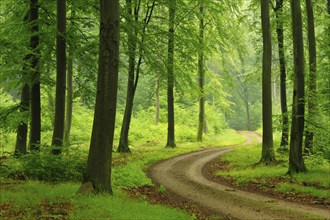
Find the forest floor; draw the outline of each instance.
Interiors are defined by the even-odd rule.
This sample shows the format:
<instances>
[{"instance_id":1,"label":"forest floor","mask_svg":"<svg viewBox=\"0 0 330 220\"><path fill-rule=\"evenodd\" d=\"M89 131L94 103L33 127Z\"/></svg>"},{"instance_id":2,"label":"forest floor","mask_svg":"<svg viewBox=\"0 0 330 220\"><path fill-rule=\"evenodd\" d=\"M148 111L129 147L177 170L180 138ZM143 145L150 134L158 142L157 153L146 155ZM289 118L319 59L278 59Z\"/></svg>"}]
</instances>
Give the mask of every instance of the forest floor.
<instances>
[{"instance_id":1,"label":"forest floor","mask_svg":"<svg viewBox=\"0 0 330 220\"><path fill-rule=\"evenodd\" d=\"M249 184L242 187L237 185L233 180L214 175L217 170L228 169L225 162L219 160L219 157L234 150L233 148L224 148L220 147L207 149L197 152L187 154L161 161L151 166L148 171L148 175L159 188L149 186L137 188L129 189L129 194L133 197L146 196L151 203L162 204L166 204L178 208L183 209L194 215L198 219L330 219L329 205L323 201L316 201L310 198L292 195L288 198L283 199L283 195L279 193L275 193L272 186L262 187L258 184ZM261 140L260 136L252 132L243 132L247 140L244 145L251 144L253 139Z\"/></svg>"}]
</instances>

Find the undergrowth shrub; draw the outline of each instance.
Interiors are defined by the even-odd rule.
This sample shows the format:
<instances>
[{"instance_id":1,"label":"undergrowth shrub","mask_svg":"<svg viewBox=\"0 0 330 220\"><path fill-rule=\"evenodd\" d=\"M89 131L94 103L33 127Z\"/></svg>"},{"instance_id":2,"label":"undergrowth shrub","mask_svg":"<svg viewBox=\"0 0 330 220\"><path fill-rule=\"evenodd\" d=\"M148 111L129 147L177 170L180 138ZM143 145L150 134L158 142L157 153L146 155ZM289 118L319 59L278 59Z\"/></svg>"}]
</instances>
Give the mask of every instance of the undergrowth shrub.
<instances>
[{"instance_id":1,"label":"undergrowth shrub","mask_svg":"<svg viewBox=\"0 0 330 220\"><path fill-rule=\"evenodd\" d=\"M6 178L7 177L20 180L29 179L52 182L80 181L82 180L82 174L86 166L86 158L82 158L79 152L75 153L69 153L63 152L61 156L53 155L48 152L34 152L22 156L18 158L12 157L7 158L1 165L0 168L1 176Z\"/></svg>"}]
</instances>

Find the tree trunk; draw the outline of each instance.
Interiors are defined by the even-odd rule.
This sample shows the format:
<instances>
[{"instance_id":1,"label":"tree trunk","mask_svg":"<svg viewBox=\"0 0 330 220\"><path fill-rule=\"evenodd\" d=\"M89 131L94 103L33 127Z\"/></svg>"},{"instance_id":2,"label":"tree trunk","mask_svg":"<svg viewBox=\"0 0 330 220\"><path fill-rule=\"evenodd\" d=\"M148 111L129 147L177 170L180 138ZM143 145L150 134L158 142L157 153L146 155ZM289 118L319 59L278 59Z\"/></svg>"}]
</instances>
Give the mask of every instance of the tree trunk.
<instances>
[{"instance_id":1,"label":"tree trunk","mask_svg":"<svg viewBox=\"0 0 330 220\"><path fill-rule=\"evenodd\" d=\"M156 108L155 123L156 126L159 122L160 118L160 93L159 95L160 91L160 78L158 74L157 78L156 87L156 106L155 106Z\"/></svg>"},{"instance_id":2,"label":"tree trunk","mask_svg":"<svg viewBox=\"0 0 330 220\"><path fill-rule=\"evenodd\" d=\"M68 56L67 74L66 83L66 110L65 115L64 136L64 144L67 146L71 145L70 144L70 136L72 120L73 102L73 74L74 54L74 49L73 42L71 42L68 47L69 47ZM75 19L76 13L75 8L71 7L71 15L72 19ZM71 32L73 31L74 27L73 21L71 21Z\"/></svg>"},{"instance_id":3,"label":"tree trunk","mask_svg":"<svg viewBox=\"0 0 330 220\"><path fill-rule=\"evenodd\" d=\"M176 0L169 0L169 22L168 43L168 61L167 70L168 77L167 88L167 93L168 115L168 129L167 142L166 147L172 148L176 147L175 138L175 130L174 109L174 55L174 23L176 3Z\"/></svg>"},{"instance_id":4,"label":"tree trunk","mask_svg":"<svg viewBox=\"0 0 330 220\"><path fill-rule=\"evenodd\" d=\"M56 78L56 92L55 111L54 128L52 142L52 146L57 147L52 150L52 152L55 155L61 154L61 147L63 144L64 129L65 113L65 103L66 81L66 21L66 0L57 0L57 25L56 48L57 71Z\"/></svg>"},{"instance_id":5,"label":"tree trunk","mask_svg":"<svg viewBox=\"0 0 330 220\"><path fill-rule=\"evenodd\" d=\"M308 31L309 67L309 82L308 86L307 109L308 112L307 117L308 117L305 135L306 135L305 140L305 153L313 153L313 145L314 133L312 129L312 125L308 123L313 123L313 119L317 113L317 101L316 80L317 76L316 75L316 47L315 34L314 23L313 6L311 0L306 0L307 15L308 27Z\"/></svg>"},{"instance_id":6,"label":"tree trunk","mask_svg":"<svg viewBox=\"0 0 330 220\"><path fill-rule=\"evenodd\" d=\"M200 48L198 55L198 72L199 90L200 94L199 103L199 118L198 129L197 140L198 142L202 142L203 138L203 131L205 118L205 104L204 83L205 79L204 66L204 54L203 50L204 38L204 10L203 3L200 3L200 7L199 9L200 13L199 32L199 44Z\"/></svg>"},{"instance_id":7,"label":"tree trunk","mask_svg":"<svg viewBox=\"0 0 330 220\"><path fill-rule=\"evenodd\" d=\"M263 115L263 130L262 153L261 162L268 163L275 160L275 157L273 145L272 122L272 111L271 80L272 53L271 33L270 29L269 6L269 0L261 0L261 16L262 22L263 44L263 54L262 77L262 101L263 111L262 109Z\"/></svg>"},{"instance_id":8,"label":"tree trunk","mask_svg":"<svg viewBox=\"0 0 330 220\"><path fill-rule=\"evenodd\" d=\"M39 32L38 19L39 15L38 10L39 6L38 5L38 0L30 0L30 17L29 22L33 24L31 30L30 46L32 51L33 51L30 57L31 66L32 74L31 72L32 77L31 84L31 123L30 144L30 148L32 151L36 151L40 149L41 120L41 113L40 90L40 78L39 65L40 53L38 48L39 44Z\"/></svg>"},{"instance_id":9,"label":"tree trunk","mask_svg":"<svg viewBox=\"0 0 330 220\"><path fill-rule=\"evenodd\" d=\"M288 121L287 99L286 90L286 67L284 49L284 44L283 23L283 0L276 0L276 8L275 6L276 20L277 28L276 28L278 43L279 62L280 64L280 95L281 99L282 127L281 145L281 149L287 149L288 141L289 122Z\"/></svg>"},{"instance_id":10,"label":"tree trunk","mask_svg":"<svg viewBox=\"0 0 330 220\"><path fill-rule=\"evenodd\" d=\"M30 96L30 88L28 84L25 84L22 89L21 96L20 108L20 112L24 115L24 120L22 120L18 126L17 131L16 143L15 148L15 154L19 155L28 153L27 152L27 139L28 127L28 123L29 115L28 117L29 112ZM23 70L24 72L27 70Z\"/></svg>"},{"instance_id":11,"label":"tree trunk","mask_svg":"<svg viewBox=\"0 0 330 220\"><path fill-rule=\"evenodd\" d=\"M99 39L100 43L99 54L99 62L97 88L96 101L93 126L92 134L86 171L84 178L83 183L91 182L96 192L105 192L112 193L111 180L111 166L113 141L115 126L118 77L119 57L119 25L120 21L119 8L119 0L100 0L100 30Z\"/></svg>"},{"instance_id":12,"label":"tree trunk","mask_svg":"<svg viewBox=\"0 0 330 220\"><path fill-rule=\"evenodd\" d=\"M304 47L303 43L302 22L300 0L291 0L292 25L293 39L294 61L294 84L293 93L292 116L291 136L290 141L289 168L288 173L292 174L306 171L302 154L303 137L304 127L304 62Z\"/></svg>"},{"instance_id":13,"label":"tree trunk","mask_svg":"<svg viewBox=\"0 0 330 220\"><path fill-rule=\"evenodd\" d=\"M129 61L128 78L127 89L125 109L121 130L119 144L117 150L119 152L130 152L128 141L128 136L131 119L132 112L133 108L134 96L135 66L135 62L137 42L136 40L138 36L137 37L137 32L136 28L133 24L133 30L127 30L128 40L128 53ZM133 21L132 17L134 16L136 21L138 21L139 11L136 5L133 13L132 7L132 0L127 0L126 5L129 16L128 21L128 25L131 25Z\"/></svg>"}]
</instances>

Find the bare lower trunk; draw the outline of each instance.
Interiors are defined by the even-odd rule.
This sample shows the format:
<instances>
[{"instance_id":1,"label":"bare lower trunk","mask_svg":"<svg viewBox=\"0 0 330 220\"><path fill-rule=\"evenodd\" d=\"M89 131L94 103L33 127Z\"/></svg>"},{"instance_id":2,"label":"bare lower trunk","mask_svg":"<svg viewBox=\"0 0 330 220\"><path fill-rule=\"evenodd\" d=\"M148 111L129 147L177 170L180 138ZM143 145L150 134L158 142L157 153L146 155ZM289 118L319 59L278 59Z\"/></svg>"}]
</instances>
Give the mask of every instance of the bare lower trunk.
<instances>
[{"instance_id":1,"label":"bare lower trunk","mask_svg":"<svg viewBox=\"0 0 330 220\"><path fill-rule=\"evenodd\" d=\"M159 92L160 88L159 89L160 85L160 81L159 83L160 80L158 75L156 85L156 106L155 106L156 108L155 123L156 126L159 122L160 118L160 96Z\"/></svg>"},{"instance_id":2,"label":"bare lower trunk","mask_svg":"<svg viewBox=\"0 0 330 220\"><path fill-rule=\"evenodd\" d=\"M95 192L103 192L112 193L111 180L111 168L113 141L115 126L117 93L119 58L119 25L120 21L119 12L119 0L100 0L100 11L99 56L98 78L97 85L97 91L93 127L89 153L86 171L84 178L83 183L92 182Z\"/></svg>"},{"instance_id":3,"label":"bare lower trunk","mask_svg":"<svg viewBox=\"0 0 330 220\"><path fill-rule=\"evenodd\" d=\"M28 84L25 84L22 89L21 98L20 108L20 112L24 115L24 120L22 120L18 126L17 131L16 143L15 148L15 154L21 155L22 154L26 154L27 152L27 142L28 124L29 114L30 94L30 88Z\"/></svg>"},{"instance_id":4,"label":"bare lower trunk","mask_svg":"<svg viewBox=\"0 0 330 220\"><path fill-rule=\"evenodd\" d=\"M167 74L168 72L167 93L168 115L168 129L167 142L166 147L168 147L172 148L176 147L175 140L175 132L174 111L174 88L174 37L174 20L175 14L176 0L170 0L169 3L169 22L168 43L168 67Z\"/></svg>"},{"instance_id":5,"label":"bare lower trunk","mask_svg":"<svg viewBox=\"0 0 330 220\"><path fill-rule=\"evenodd\" d=\"M263 125L263 132L262 153L261 162L268 163L275 160L275 157L273 145L272 122L272 104L271 99L272 101L271 88L271 76L272 54L272 48L270 27L269 8L269 0L261 0L261 17L262 21L263 43L263 54L262 77L262 87Z\"/></svg>"},{"instance_id":6,"label":"bare lower trunk","mask_svg":"<svg viewBox=\"0 0 330 220\"><path fill-rule=\"evenodd\" d=\"M307 15L308 25L308 30L309 62L309 78L308 91L307 104L308 102L307 109L308 113L307 117L308 117L306 125L305 140L305 153L313 153L313 149L314 133L312 127L313 122L313 118L317 115L317 99L316 82L317 78L316 73L316 45L315 36L314 23L313 6L311 0L306 0Z\"/></svg>"},{"instance_id":7,"label":"bare lower trunk","mask_svg":"<svg viewBox=\"0 0 330 220\"><path fill-rule=\"evenodd\" d=\"M302 154L303 137L304 129L304 64L304 51L302 27L302 22L300 0L291 0L292 25L293 39L294 61L294 82L293 93L292 116L291 136L290 141L289 168L288 173L292 174L306 171Z\"/></svg>"},{"instance_id":8,"label":"bare lower trunk","mask_svg":"<svg viewBox=\"0 0 330 220\"><path fill-rule=\"evenodd\" d=\"M38 18L39 17L38 10L38 0L31 0L30 7L30 17L29 21L33 24L31 29L32 35L30 39L30 46L33 52L30 57L31 69L32 69L31 86L31 121L30 144L30 149L33 151L40 149L41 117L41 113L40 90L40 74L38 64L39 66L39 56L40 56L38 48L39 44L39 38L38 31L39 33Z\"/></svg>"},{"instance_id":9,"label":"bare lower trunk","mask_svg":"<svg viewBox=\"0 0 330 220\"><path fill-rule=\"evenodd\" d=\"M56 49L57 70L56 79L56 93L55 112L54 127L52 141L52 145L57 147L52 150L52 154L56 155L61 154L61 147L63 144L64 129L65 113L65 102L66 80L66 35L65 37L66 31L66 0L57 0L57 26Z\"/></svg>"}]
</instances>

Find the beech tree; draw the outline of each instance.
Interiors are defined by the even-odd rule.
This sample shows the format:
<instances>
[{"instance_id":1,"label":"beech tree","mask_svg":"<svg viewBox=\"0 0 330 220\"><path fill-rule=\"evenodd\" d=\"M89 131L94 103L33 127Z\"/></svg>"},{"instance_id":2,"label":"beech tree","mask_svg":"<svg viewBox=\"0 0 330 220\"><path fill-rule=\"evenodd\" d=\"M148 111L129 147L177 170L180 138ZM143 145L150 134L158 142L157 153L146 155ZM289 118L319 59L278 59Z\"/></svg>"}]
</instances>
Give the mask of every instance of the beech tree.
<instances>
[{"instance_id":1,"label":"beech tree","mask_svg":"<svg viewBox=\"0 0 330 220\"><path fill-rule=\"evenodd\" d=\"M262 74L262 110L263 126L262 124L263 132L262 149L262 153L261 162L268 163L275 160L275 157L273 145L272 122L272 108L271 85L271 76L272 54L272 46L270 25L269 10L269 0L261 0L261 15L262 25L263 47L263 51Z\"/></svg>"},{"instance_id":2,"label":"beech tree","mask_svg":"<svg viewBox=\"0 0 330 220\"><path fill-rule=\"evenodd\" d=\"M38 0L30 0L30 12L29 21L31 25L31 30L30 47L32 52L29 56L29 59L31 71L31 120L30 143L30 150L40 150L41 123L41 113L40 90L40 75L39 66L40 52L38 48L39 44L39 27L38 23L39 15L39 9Z\"/></svg>"},{"instance_id":3,"label":"beech tree","mask_svg":"<svg viewBox=\"0 0 330 220\"><path fill-rule=\"evenodd\" d=\"M92 182L95 192L105 192L112 193L111 182L111 165L116 113L117 90L118 78L119 56L119 25L120 21L119 4L119 0L100 0L100 21L99 44L99 60L97 86L96 100L93 126L87 165L86 172L84 176L83 183Z\"/></svg>"},{"instance_id":4,"label":"beech tree","mask_svg":"<svg viewBox=\"0 0 330 220\"><path fill-rule=\"evenodd\" d=\"M292 115L292 120L290 140L289 168L288 173L292 174L306 171L302 154L304 126L304 109L305 105L304 78L304 51L302 26L302 18L301 11L300 0L291 0L290 3L291 7L292 25L293 44L294 66L294 79L293 92Z\"/></svg>"},{"instance_id":5,"label":"beech tree","mask_svg":"<svg viewBox=\"0 0 330 220\"><path fill-rule=\"evenodd\" d=\"M317 113L317 95L316 84L317 80L316 69L317 62L316 61L316 44L315 35L314 20L313 5L311 0L306 0L307 17L308 31L308 39L309 69L308 93L307 100L307 119L305 135L305 149L306 153L313 153L313 145L314 133L312 129L313 125L313 119Z\"/></svg>"},{"instance_id":6,"label":"beech tree","mask_svg":"<svg viewBox=\"0 0 330 220\"><path fill-rule=\"evenodd\" d=\"M198 53L198 80L200 93L199 102L199 113L198 128L197 141L201 141L203 140L203 136L205 117L205 104L204 83L205 79L204 60L204 54L203 50L204 38L204 26L205 28L204 19L204 13L205 7L204 9L203 1L200 1L199 12L200 12L199 25L199 48L200 46Z\"/></svg>"},{"instance_id":7,"label":"beech tree","mask_svg":"<svg viewBox=\"0 0 330 220\"><path fill-rule=\"evenodd\" d=\"M174 42L175 22L176 0L170 0L168 1L169 13L169 19L168 42L168 48L167 71L167 93L168 123L167 142L166 147L168 147L172 148L176 147L175 139L175 135L174 102L174 91L173 93L174 87Z\"/></svg>"},{"instance_id":8,"label":"beech tree","mask_svg":"<svg viewBox=\"0 0 330 220\"><path fill-rule=\"evenodd\" d=\"M54 126L52 142L52 146L58 146L54 149L52 151L53 154L60 154L62 149L58 148L63 145L64 128L65 114L65 105L66 83L66 0L57 0L57 24L56 47L56 68L57 72L56 77L56 94Z\"/></svg>"},{"instance_id":9,"label":"beech tree","mask_svg":"<svg viewBox=\"0 0 330 220\"><path fill-rule=\"evenodd\" d=\"M281 110L282 116L281 114L282 129L281 144L280 142L281 149L287 149L288 141L289 122L288 115L287 105L286 84L286 65L284 49L284 44L283 15L283 0L276 0L276 5L274 8L274 10L276 14L276 29L278 45L279 62L280 66L280 88L281 106Z\"/></svg>"}]
</instances>

